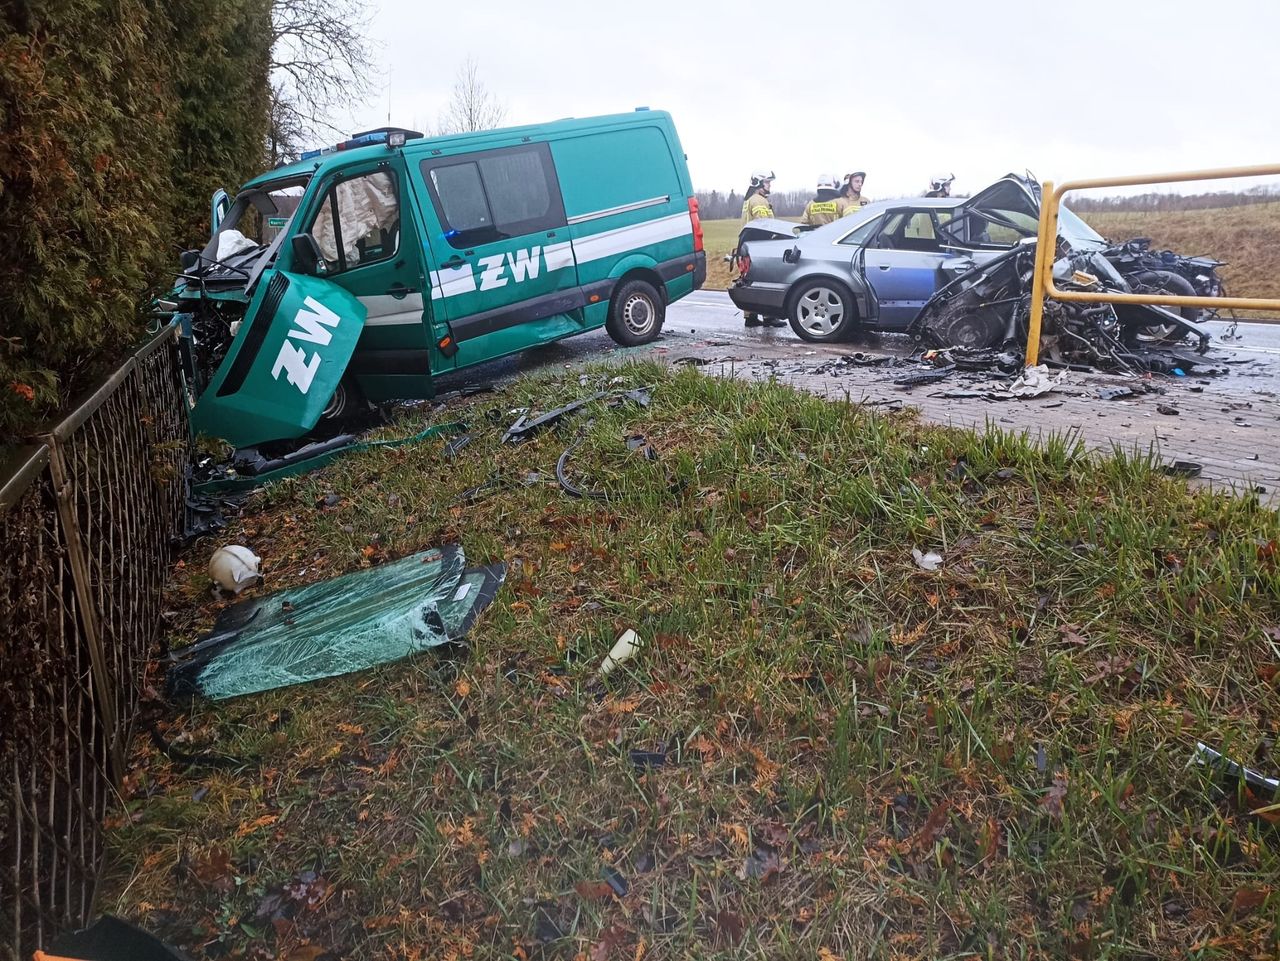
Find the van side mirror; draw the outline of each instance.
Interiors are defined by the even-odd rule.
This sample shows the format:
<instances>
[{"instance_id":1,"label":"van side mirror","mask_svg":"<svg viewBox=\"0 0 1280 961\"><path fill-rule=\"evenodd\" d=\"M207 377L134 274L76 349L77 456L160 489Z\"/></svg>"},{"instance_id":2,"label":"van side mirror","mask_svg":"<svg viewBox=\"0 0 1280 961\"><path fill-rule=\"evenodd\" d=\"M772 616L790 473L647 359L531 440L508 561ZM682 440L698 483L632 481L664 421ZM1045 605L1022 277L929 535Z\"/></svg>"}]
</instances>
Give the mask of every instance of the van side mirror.
<instances>
[{"instance_id":1,"label":"van side mirror","mask_svg":"<svg viewBox=\"0 0 1280 961\"><path fill-rule=\"evenodd\" d=\"M180 253L179 260L181 268L184 272L188 272L194 269L198 265L200 258L200 252L195 250L185 250Z\"/></svg>"},{"instance_id":2,"label":"van side mirror","mask_svg":"<svg viewBox=\"0 0 1280 961\"><path fill-rule=\"evenodd\" d=\"M317 242L311 234L303 233L294 236L291 240L294 271L312 276L319 272L319 265L324 261Z\"/></svg>"}]
</instances>

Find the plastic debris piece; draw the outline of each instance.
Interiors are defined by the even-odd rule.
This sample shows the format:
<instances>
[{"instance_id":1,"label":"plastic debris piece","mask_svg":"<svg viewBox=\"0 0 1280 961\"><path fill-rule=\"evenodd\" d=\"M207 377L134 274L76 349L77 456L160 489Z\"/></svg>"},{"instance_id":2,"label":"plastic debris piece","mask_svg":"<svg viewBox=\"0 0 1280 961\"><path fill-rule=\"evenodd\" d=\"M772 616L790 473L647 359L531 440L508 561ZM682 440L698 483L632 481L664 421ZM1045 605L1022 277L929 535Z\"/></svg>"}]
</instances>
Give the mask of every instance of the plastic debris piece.
<instances>
[{"instance_id":1,"label":"plastic debris piece","mask_svg":"<svg viewBox=\"0 0 1280 961\"><path fill-rule=\"evenodd\" d=\"M44 958L53 961L60 958L71 959L93 959L97 961L187 961L188 956L133 924L110 915L104 915L87 928L62 934L46 945L47 951L35 951L35 959Z\"/></svg>"},{"instance_id":2,"label":"plastic debris piece","mask_svg":"<svg viewBox=\"0 0 1280 961\"><path fill-rule=\"evenodd\" d=\"M1280 779L1269 777L1257 771L1241 765L1203 743L1197 741L1193 759L1197 765L1212 767L1226 775L1246 782L1250 787L1276 795L1280 795Z\"/></svg>"},{"instance_id":3,"label":"plastic debris piece","mask_svg":"<svg viewBox=\"0 0 1280 961\"><path fill-rule=\"evenodd\" d=\"M1161 403L1157 405L1157 412L1163 415L1178 416L1180 412L1179 412L1178 408L1169 404Z\"/></svg>"},{"instance_id":4,"label":"plastic debris piece","mask_svg":"<svg viewBox=\"0 0 1280 961\"><path fill-rule=\"evenodd\" d=\"M1202 470L1202 465L1196 462L1181 460L1176 460L1171 463L1167 464L1162 467L1162 471L1166 474L1173 476L1188 477L1188 478L1200 476Z\"/></svg>"},{"instance_id":5,"label":"plastic debris piece","mask_svg":"<svg viewBox=\"0 0 1280 961\"><path fill-rule=\"evenodd\" d=\"M226 545L216 549L209 562L209 575L221 589L233 594L238 594L247 588L258 583L260 579L260 558L247 547L240 545Z\"/></svg>"},{"instance_id":6,"label":"plastic debris piece","mask_svg":"<svg viewBox=\"0 0 1280 961\"><path fill-rule=\"evenodd\" d=\"M390 662L463 637L478 614L491 602L506 573L502 563L467 571L461 547L450 545L304 587L238 603L222 612L209 636L187 650L175 652L167 680L171 697L199 693L217 700L349 673Z\"/></svg>"},{"instance_id":7,"label":"plastic debris piece","mask_svg":"<svg viewBox=\"0 0 1280 961\"><path fill-rule=\"evenodd\" d=\"M926 571L936 571L943 561L943 555L932 551L928 552L922 552L917 548L912 547L912 555L918 567Z\"/></svg>"},{"instance_id":8,"label":"plastic debris piece","mask_svg":"<svg viewBox=\"0 0 1280 961\"><path fill-rule=\"evenodd\" d=\"M662 767L666 763L667 755L662 751L653 752L633 750L628 753L632 764L639 770Z\"/></svg>"},{"instance_id":9,"label":"plastic debris piece","mask_svg":"<svg viewBox=\"0 0 1280 961\"><path fill-rule=\"evenodd\" d=\"M446 456L452 458L457 456L457 454L471 443L474 438L470 433L460 435L447 443L444 448L444 452Z\"/></svg>"},{"instance_id":10,"label":"plastic debris piece","mask_svg":"<svg viewBox=\"0 0 1280 961\"><path fill-rule=\"evenodd\" d=\"M628 882L625 879L618 871L607 865L601 868L601 876L607 883L612 890L619 898L625 897L629 890Z\"/></svg>"},{"instance_id":11,"label":"plastic debris piece","mask_svg":"<svg viewBox=\"0 0 1280 961\"><path fill-rule=\"evenodd\" d=\"M633 629L627 629L620 635L611 649L602 662L598 673L600 677L604 677L613 671L616 667L632 657L644 644Z\"/></svg>"}]
</instances>

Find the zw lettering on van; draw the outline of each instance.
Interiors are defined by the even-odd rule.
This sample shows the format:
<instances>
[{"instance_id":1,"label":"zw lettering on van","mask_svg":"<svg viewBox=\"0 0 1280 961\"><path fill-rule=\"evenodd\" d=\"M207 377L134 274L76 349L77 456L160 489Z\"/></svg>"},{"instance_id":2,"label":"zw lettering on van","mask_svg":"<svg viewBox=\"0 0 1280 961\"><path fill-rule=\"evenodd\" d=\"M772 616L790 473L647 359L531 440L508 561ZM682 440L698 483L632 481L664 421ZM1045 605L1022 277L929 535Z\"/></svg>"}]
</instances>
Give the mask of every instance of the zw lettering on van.
<instances>
[{"instance_id":1,"label":"zw lettering on van","mask_svg":"<svg viewBox=\"0 0 1280 961\"><path fill-rule=\"evenodd\" d=\"M305 299L303 309L299 310L273 365L272 376L278 381L282 370L288 382L294 386L303 394L307 394L321 362L320 352L312 353L309 357L306 351L294 345L290 339L327 346L333 338L329 328L336 328L340 322L339 316L310 296Z\"/></svg>"},{"instance_id":2,"label":"zw lettering on van","mask_svg":"<svg viewBox=\"0 0 1280 961\"><path fill-rule=\"evenodd\" d=\"M550 272L571 267L575 263L571 243L566 242L543 247L537 246L479 258L475 268L470 265L463 265L456 268L431 272L433 299L480 291L486 291L504 287L510 282L519 283L538 278L543 271Z\"/></svg>"}]
</instances>

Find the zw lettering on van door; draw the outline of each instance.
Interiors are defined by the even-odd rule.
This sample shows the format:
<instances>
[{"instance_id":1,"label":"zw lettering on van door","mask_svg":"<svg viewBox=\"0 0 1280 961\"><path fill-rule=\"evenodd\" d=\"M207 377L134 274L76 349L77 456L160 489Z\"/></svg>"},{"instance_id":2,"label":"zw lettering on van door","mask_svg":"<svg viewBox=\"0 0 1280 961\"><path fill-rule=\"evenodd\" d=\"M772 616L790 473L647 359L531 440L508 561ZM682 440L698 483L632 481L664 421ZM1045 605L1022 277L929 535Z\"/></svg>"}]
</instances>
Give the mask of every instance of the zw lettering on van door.
<instances>
[{"instance_id":1,"label":"zw lettering on van door","mask_svg":"<svg viewBox=\"0 0 1280 961\"><path fill-rule=\"evenodd\" d=\"M272 375L278 382L281 372L285 373L286 379L303 394L307 394L321 362L321 356L318 351L308 355L306 351L297 346L289 339L326 346L332 341L332 332L327 328L336 328L340 322L339 316L309 295L305 300L303 309L299 310L293 321L294 327L290 329L272 368Z\"/></svg>"},{"instance_id":2,"label":"zw lettering on van door","mask_svg":"<svg viewBox=\"0 0 1280 961\"><path fill-rule=\"evenodd\" d=\"M474 269L471 265L463 265L456 268L431 272L433 299L480 291L488 291L506 286L509 282L520 283L537 278L542 271L550 272L574 266L574 255L569 241L544 247L538 246L479 258Z\"/></svg>"}]
</instances>

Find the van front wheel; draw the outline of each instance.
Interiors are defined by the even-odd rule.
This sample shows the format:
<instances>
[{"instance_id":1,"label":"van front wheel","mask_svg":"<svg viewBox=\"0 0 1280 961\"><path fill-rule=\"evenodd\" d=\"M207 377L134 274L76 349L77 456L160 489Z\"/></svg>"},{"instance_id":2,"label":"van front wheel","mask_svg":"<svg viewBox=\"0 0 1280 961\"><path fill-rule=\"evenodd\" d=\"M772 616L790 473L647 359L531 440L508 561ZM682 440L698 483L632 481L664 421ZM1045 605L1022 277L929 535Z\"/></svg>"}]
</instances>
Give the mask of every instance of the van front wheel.
<instances>
[{"instance_id":1,"label":"van front wheel","mask_svg":"<svg viewBox=\"0 0 1280 961\"><path fill-rule=\"evenodd\" d=\"M649 282L639 279L632 279L621 284L612 297L605 329L614 341L623 346L638 346L655 340L659 334L665 317L665 302L660 292Z\"/></svg>"}]
</instances>

